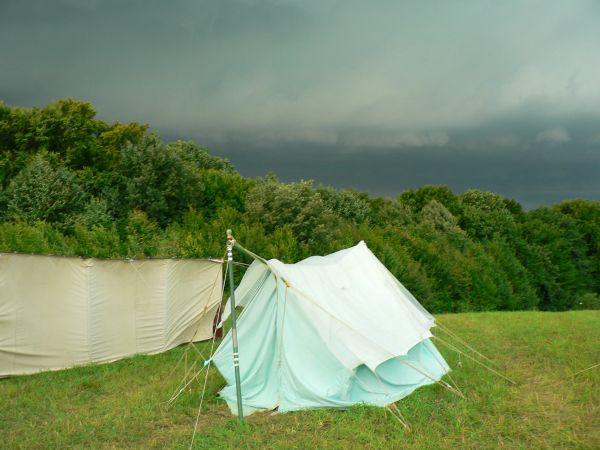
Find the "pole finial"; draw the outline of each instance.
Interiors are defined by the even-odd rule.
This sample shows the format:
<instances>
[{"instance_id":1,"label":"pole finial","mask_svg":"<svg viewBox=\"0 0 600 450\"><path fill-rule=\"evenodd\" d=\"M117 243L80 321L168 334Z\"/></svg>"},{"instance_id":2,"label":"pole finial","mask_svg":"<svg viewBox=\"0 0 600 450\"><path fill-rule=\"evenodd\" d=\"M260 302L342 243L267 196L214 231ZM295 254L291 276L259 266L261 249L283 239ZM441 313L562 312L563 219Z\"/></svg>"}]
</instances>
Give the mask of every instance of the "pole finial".
<instances>
[{"instance_id":1,"label":"pole finial","mask_svg":"<svg viewBox=\"0 0 600 450\"><path fill-rule=\"evenodd\" d=\"M235 245L236 241L234 237L233 236L232 231L231 229L227 229L226 234L227 232L227 239L228 245L232 245L231 246Z\"/></svg>"}]
</instances>

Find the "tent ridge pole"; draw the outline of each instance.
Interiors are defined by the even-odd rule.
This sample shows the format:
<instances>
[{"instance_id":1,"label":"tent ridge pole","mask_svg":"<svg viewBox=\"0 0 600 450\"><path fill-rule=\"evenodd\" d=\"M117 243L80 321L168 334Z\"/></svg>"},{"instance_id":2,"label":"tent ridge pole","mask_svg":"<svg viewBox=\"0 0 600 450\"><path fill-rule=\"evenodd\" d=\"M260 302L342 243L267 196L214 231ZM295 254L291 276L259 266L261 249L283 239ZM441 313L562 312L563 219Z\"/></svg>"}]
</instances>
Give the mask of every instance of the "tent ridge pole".
<instances>
[{"instance_id":1,"label":"tent ridge pole","mask_svg":"<svg viewBox=\"0 0 600 450\"><path fill-rule=\"evenodd\" d=\"M238 416L240 423L244 422L242 401L240 375L239 364L239 355L236 320L235 299L234 269L233 260L233 248L236 242L232 235L232 231L228 228L227 233L227 259L229 270L230 297L231 301L230 303L231 311L232 327L231 331L232 335L233 355L233 361L235 374L237 401Z\"/></svg>"}]
</instances>

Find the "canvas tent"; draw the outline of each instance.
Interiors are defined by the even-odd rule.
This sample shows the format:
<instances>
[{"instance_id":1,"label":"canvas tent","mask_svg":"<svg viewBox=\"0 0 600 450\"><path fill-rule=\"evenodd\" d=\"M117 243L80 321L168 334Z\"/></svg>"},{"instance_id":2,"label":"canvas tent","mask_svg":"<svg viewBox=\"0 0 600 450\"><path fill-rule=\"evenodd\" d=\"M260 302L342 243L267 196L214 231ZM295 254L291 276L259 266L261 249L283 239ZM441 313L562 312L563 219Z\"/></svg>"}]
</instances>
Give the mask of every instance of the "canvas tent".
<instances>
[{"instance_id":1,"label":"canvas tent","mask_svg":"<svg viewBox=\"0 0 600 450\"><path fill-rule=\"evenodd\" d=\"M450 369L430 340L434 319L372 253L363 241L354 247L323 257L312 257L295 264L285 264L277 260L256 260L251 264L235 292L236 300L244 309L237 322L243 415L259 410L277 409L282 412L310 408L333 407L343 408L358 403L385 406L407 396L418 387L436 382ZM227 385L220 393L233 413L237 414L231 331L223 340L211 359L225 378Z\"/></svg>"},{"instance_id":2,"label":"canvas tent","mask_svg":"<svg viewBox=\"0 0 600 450\"><path fill-rule=\"evenodd\" d=\"M222 261L192 259L110 260L14 254L0 254L0 377L69 367L82 364L111 361L139 353L149 354L162 352L185 342L203 340L212 337L214 316L221 302Z\"/></svg>"}]
</instances>

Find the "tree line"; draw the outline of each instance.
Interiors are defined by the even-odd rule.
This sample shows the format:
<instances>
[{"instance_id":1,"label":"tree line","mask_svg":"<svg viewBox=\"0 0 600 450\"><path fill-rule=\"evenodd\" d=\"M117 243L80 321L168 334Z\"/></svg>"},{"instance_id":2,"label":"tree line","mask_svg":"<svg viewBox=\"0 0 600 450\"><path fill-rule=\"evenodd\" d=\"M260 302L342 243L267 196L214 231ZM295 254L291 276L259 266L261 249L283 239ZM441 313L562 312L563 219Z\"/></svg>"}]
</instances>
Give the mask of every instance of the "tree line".
<instances>
[{"instance_id":1,"label":"tree line","mask_svg":"<svg viewBox=\"0 0 600 450\"><path fill-rule=\"evenodd\" d=\"M310 181L282 183L273 175L255 179L242 177L228 160L211 155L206 149L190 141L165 142L145 125L134 123L108 123L98 119L91 103L67 99L39 108L12 107L0 102L0 251L102 257L223 257L225 229L233 228L239 241L264 257L294 262L312 255L330 253L363 240L399 280L432 312L448 312L527 309L558 310L600 307L600 202L578 199L525 211L517 201L489 192L472 189L456 195L446 186L429 185L405 191L395 198L374 198L362 192L316 185Z\"/></svg>"}]
</instances>

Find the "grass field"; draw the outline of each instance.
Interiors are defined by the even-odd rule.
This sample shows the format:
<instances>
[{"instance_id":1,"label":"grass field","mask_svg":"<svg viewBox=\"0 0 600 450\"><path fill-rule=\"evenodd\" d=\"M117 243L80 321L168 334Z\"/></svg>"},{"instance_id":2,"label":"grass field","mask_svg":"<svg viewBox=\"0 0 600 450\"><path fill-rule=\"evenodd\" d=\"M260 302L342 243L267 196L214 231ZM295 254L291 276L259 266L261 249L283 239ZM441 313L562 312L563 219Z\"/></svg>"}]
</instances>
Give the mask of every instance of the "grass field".
<instances>
[{"instance_id":1,"label":"grass field","mask_svg":"<svg viewBox=\"0 0 600 450\"><path fill-rule=\"evenodd\" d=\"M410 425L410 430L404 429L392 415L381 408L358 406L345 411L321 410L281 414L264 413L251 416L241 428L217 394L224 381L212 368L208 378L207 395L194 444L194 448L433 448L600 448L600 368L579 372L600 362L600 310L560 313L516 312L440 315L438 320L496 361L518 385L513 385L438 345L453 369L452 376L465 394L465 400L437 385L422 388L396 404ZM189 448L201 390L199 383L186 391L171 408L164 405L182 378L186 366L183 362L173 371L185 349L181 347L161 355L136 357L114 363L0 380L0 448ZM206 343L197 347L207 355Z\"/></svg>"}]
</instances>

